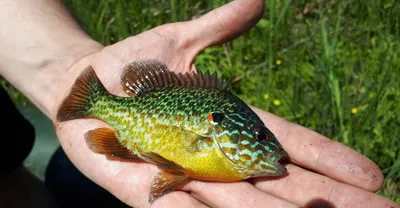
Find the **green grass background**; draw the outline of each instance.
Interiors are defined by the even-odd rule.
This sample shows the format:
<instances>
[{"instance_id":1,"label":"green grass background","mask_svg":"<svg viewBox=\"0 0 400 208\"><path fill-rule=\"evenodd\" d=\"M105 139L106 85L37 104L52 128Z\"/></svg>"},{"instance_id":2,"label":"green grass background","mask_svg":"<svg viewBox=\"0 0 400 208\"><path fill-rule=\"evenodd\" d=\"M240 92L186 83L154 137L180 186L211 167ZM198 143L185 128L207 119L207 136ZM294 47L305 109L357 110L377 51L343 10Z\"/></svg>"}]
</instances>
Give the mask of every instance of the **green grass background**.
<instances>
[{"instance_id":1,"label":"green grass background","mask_svg":"<svg viewBox=\"0 0 400 208\"><path fill-rule=\"evenodd\" d=\"M235 79L233 90L248 103L280 116L286 119L312 129L332 139L348 145L376 162L383 171L385 178L385 184L378 193L400 203L400 22L400 3L395 0L296 0L270 0L266 2L264 15L258 24L243 36L224 45L213 47L205 50L196 58L196 67L201 70L216 70L229 79ZM228 2L220 0L188 0L184 1L172 0L101 0L67 0L66 2L77 19L93 38L104 44L110 44L168 22L184 21L199 17L210 10ZM3 80L2 84L7 88L17 103L28 103L25 98Z\"/></svg>"}]
</instances>

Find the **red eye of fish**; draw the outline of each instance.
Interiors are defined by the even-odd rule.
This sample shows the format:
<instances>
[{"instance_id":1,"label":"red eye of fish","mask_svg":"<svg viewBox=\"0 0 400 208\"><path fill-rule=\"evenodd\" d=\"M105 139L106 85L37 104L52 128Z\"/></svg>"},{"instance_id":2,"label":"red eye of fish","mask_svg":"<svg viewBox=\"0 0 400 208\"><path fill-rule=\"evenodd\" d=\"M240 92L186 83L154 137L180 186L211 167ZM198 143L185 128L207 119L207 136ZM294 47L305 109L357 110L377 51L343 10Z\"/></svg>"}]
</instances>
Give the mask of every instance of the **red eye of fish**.
<instances>
[{"instance_id":1,"label":"red eye of fish","mask_svg":"<svg viewBox=\"0 0 400 208\"><path fill-rule=\"evenodd\" d=\"M209 114L208 115L208 120L213 123L218 123L222 121L224 117L224 115L220 113L211 113Z\"/></svg>"}]
</instances>

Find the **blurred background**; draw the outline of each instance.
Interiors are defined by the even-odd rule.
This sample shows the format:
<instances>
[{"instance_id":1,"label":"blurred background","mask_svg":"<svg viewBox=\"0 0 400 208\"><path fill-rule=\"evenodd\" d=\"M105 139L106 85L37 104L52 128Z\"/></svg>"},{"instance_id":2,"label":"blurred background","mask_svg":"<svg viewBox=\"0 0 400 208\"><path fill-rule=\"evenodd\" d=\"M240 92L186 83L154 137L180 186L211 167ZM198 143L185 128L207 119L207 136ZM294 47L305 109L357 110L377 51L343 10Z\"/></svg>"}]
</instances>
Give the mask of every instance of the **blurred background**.
<instances>
[{"instance_id":1,"label":"blurred background","mask_svg":"<svg viewBox=\"0 0 400 208\"><path fill-rule=\"evenodd\" d=\"M378 164L385 176L385 183L378 193L400 204L400 25L400 3L396 0L267 0L264 15L257 25L244 35L226 44L207 49L198 56L195 63L199 70L216 71L234 82L233 87L234 92L248 103L318 132L332 139L340 142L360 152ZM71 11L81 24L94 39L106 45L111 44L159 25L170 22L183 21L194 19L219 6L228 2L220 0L120 0L65 0ZM42 180L48 160L59 145L51 122L21 94L1 78L0 84L5 87L23 114L36 127L36 143L25 164L32 173Z\"/></svg>"}]
</instances>

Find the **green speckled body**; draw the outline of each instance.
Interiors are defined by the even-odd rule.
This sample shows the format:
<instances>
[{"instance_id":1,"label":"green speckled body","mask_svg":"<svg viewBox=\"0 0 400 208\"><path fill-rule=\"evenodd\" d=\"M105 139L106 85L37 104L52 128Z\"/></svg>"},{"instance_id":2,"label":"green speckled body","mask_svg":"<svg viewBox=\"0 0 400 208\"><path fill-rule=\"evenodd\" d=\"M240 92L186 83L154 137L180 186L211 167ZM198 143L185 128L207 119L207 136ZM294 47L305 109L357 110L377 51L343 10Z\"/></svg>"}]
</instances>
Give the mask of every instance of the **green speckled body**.
<instances>
[{"instance_id":1,"label":"green speckled body","mask_svg":"<svg viewBox=\"0 0 400 208\"><path fill-rule=\"evenodd\" d=\"M237 111L239 103L229 101L238 99L231 94L222 91L206 89L190 89L179 87L161 91L145 93L145 95L135 98L118 97L111 95L107 95L100 97L91 109L91 114L106 122L115 128L119 133L119 139L122 144L136 154L143 152L155 152L166 158L179 164L186 168L194 178L226 180L238 180L244 177L221 152L218 146L211 137L212 137L214 126L208 121L208 115L212 112L220 112L231 113Z\"/></svg>"},{"instance_id":2,"label":"green speckled body","mask_svg":"<svg viewBox=\"0 0 400 208\"><path fill-rule=\"evenodd\" d=\"M137 98L116 97L111 95L105 96L98 100L90 112L112 125L119 130L128 131L132 138L139 143L152 143L144 136L142 139L142 135L147 128L151 128L158 125L173 126L184 129L199 135L204 135L209 134L212 126L208 121L207 117L210 112L218 111L231 112L235 110L235 103L226 102L230 96L225 93L214 90L194 89L184 89L176 88L171 90L155 92L151 92Z\"/></svg>"},{"instance_id":3,"label":"green speckled body","mask_svg":"<svg viewBox=\"0 0 400 208\"><path fill-rule=\"evenodd\" d=\"M184 167L191 173L191 177L195 178L232 181L247 178L265 173L265 171L273 172L275 163L278 158L277 151L280 147L278 143L271 140L266 146L254 138L253 130L264 125L255 113L242 101L230 92L213 89L201 89L176 87L147 93L138 97L117 97L109 94L99 97L90 110L92 115L99 118L114 127L119 133L118 141L136 154L143 152L154 152ZM217 126L208 120L208 115L214 112L222 113L227 118ZM267 159L264 154L269 154Z\"/></svg>"}]
</instances>

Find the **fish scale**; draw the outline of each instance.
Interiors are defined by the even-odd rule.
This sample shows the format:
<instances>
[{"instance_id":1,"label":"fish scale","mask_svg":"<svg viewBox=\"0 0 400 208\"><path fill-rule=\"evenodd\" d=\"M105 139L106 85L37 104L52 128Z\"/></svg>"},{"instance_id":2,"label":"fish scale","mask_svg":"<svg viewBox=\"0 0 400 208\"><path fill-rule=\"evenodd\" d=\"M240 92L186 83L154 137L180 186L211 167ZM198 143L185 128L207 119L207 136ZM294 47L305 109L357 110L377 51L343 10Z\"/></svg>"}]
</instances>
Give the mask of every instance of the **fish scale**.
<instances>
[{"instance_id":1,"label":"fish scale","mask_svg":"<svg viewBox=\"0 0 400 208\"><path fill-rule=\"evenodd\" d=\"M125 68L121 78L121 84L124 90L130 97L118 97L107 92L91 67L85 70L77 80L70 92L60 107L57 118L60 122L82 118L86 119L95 118L107 123L111 128L101 128L88 131L84 136L89 149L96 153L133 160L140 159L160 167L161 171L154 179L148 201L152 203L155 199L172 191L189 178L204 180L227 181L237 181L252 177L269 176L278 176L286 173L286 168L277 161L288 155L273 134L245 102L231 92L229 86L226 82L215 75L198 73L177 74L168 70L165 64L154 60L134 62Z\"/></svg>"},{"instance_id":2,"label":"fish scale","mask_svg":"<svg viewBox=\"0 0 400 208\"><path fill-rule=\"evenodd\" d=\"M114 127L120 132L125 132L126 137L119 137L121 143L127 143L131 142L142 149L137 150L138 152L149 151L151 150L163 155L163 151L173 151L174 147L167 150L166 146L176 146L182 148L186 148L181 141L188 138L182 138L182 135L176 135L166 134L163 132L173 132L172 127L181 128L190 132L197 136L210 134L213 127L207 119L209 112L217 111L231 112L235 104L223 102L221 98L226 97L225 93L216 91L208 93L206 89L194 89L176 88L147 94L137 98L131 98L108 96L103 97L91 108L91 114L99 118ZM195 105L199 102L197 99L197 94L202 94L201 98L214 103L214 105L206 106ZM183 103L185 97L189 99L188 105L194 107L190 108L182 108L177 100ZM166 126L172 128L150 128L155 126L160 127ZM149 141L159 141L154 147L154 142ZM161 103L156 101L162 97ZM176 119L177 115L181 116L181 119ZM158 118L160 114L163 118ZM132 126L128 130L127 126ZM185 166L190 169L190 165ZM172 140L173 136L177 137Z\"/></svg>"}]
</instances>

